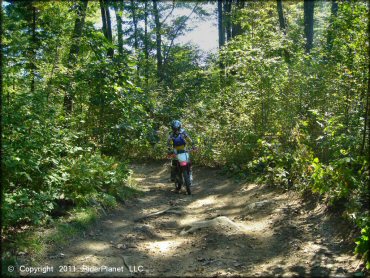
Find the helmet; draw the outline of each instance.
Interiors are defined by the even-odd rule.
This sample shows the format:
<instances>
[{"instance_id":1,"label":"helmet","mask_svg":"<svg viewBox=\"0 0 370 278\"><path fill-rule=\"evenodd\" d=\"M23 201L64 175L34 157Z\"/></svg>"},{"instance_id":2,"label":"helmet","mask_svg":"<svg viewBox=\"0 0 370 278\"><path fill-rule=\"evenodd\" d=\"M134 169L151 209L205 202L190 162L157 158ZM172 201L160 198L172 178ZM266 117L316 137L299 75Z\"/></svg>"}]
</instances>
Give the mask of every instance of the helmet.
<instances>
[{"instance_id":1,"label":"helmet","mask_svg":"<svg viewBox=\"0 0 370 278\"><path fill-rule=\"evenodd\" d=\"M181 127L181 122L178 120L174 120L173 122L172 120L171 127L173 131L173 132L180 131Z\"/></svg>"}]
</instances>

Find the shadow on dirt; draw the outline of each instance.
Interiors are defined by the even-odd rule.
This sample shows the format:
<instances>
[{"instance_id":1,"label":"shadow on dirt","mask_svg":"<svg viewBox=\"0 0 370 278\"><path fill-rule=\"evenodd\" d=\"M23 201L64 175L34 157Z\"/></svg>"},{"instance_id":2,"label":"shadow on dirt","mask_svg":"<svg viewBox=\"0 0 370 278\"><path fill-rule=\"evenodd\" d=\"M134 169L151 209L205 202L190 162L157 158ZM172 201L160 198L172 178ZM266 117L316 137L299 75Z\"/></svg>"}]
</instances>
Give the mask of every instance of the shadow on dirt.
<instances>
[{"instance_id":1,"label":"shadow on dirt","mask_svg":"<svg viewBox=\"0 0 370 278\"><path fill-rule=\"evenodd\" d=\"M225 276L230 275L253 276L328 276L334 275L345 276L353 273L353 264L357 263L351 254L353 246L342 240L347 234L341 234L336 227L345 227L345 223L337 218L327 216L319 206L305 203L296 195L278 190L274 187L251 184L237 183L219 174L219 170L206 168L194 168L194 178L196 182L193 196L173 193L174 185L168 182L169 174L165 163L162 161L157 163L132 165L135 181L144 189L144 194L139 198L126 201L124 206L97 221L83 237L74 239L63 251L65 257L45 260L45 264L56 265L124 266L124 272L119 273L95 272L89 274L95 276L128 276L132 275L145 276ZM201 228L185 236L180 235L181 231L197 222L221 216L225 216L242 228L237 230L234 226L218 225ZM50 251L50 255L60 252L57 248ZM77 272L74 276L83 276L87 273ZM135 271L139 265L141 271Z\"/></svg>"}]
</instances>

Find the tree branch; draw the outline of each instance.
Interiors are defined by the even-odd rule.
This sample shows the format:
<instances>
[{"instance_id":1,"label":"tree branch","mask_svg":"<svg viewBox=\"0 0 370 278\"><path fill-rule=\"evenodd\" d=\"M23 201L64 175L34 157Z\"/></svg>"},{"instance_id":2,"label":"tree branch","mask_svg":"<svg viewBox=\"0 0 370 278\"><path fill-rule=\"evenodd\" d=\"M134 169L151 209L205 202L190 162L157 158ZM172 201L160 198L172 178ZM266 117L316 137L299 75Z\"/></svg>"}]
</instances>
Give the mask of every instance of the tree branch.
<instances>
[{"instance_id":1,"label":"tree branch","mask_svg":"<svg viewBox=\"0 0 370 278\"><path fill-rule=\"evenodd\" d=\"M175 1L173 1L172 4L172 8L170 12L166 17L160 24L161 26L165 23L169 16L173 13L175 6Z\"/></svg>"},{"instance_id":2,"label":"tree branch","mask_svg":"<svg viewBox=\"0 0 370 278\"><path fill-rule=\"evenodd\" d=\"M188 15L184 21L180 24L175 32L170 44L166 52L165 51L164 59L164 63L166 63L171 49L174 43L175 38L176 38L178 33L185 24L189 19L194 12L196 8L197 8L199 3L196 3L196 4L189 15Z\"/></svg>"}]
</instances>

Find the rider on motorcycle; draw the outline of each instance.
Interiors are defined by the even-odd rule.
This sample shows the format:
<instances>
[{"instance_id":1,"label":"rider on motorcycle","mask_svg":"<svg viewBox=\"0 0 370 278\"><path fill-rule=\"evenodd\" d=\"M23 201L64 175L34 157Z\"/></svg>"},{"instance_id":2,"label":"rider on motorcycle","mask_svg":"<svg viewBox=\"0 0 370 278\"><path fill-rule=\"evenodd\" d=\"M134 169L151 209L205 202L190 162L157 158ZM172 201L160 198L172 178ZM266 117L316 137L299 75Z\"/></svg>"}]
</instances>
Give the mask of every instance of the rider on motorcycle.
<instances>
[{"instance_id":1,"label":"rider on motorcycle","mask_svg":"<svg viewBox=\"0 0 370 278\"><path fill-rule=\"evenodd\" d=\"M194 142L182 127L182 123L178 120L174 120L171 124L172 131L169 136L167 141L168 149L168 154L170 155L174 153L177 153L177 151L181 151L185 150L185 147L187 143L191 144L193 149L196 149L195 146ZM171 165L171 181L175 181L176 175L176 167L177 163L176 159L173 159ZM192 171L191 162L190 165L190 180L192 183Z\"/></svg>"}]
</instances>

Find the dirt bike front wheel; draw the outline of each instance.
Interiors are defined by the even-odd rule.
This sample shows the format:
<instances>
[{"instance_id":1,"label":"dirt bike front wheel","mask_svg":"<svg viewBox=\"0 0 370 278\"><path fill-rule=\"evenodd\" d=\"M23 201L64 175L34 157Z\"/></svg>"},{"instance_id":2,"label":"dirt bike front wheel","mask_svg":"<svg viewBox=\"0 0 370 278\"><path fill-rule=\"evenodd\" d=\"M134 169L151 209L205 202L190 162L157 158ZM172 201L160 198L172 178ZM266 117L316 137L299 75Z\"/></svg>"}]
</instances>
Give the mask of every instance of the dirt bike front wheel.
<instances>
[{"instance_id":1,"label":"dirt bike front wheel","mask_svg":"<svg viewBox=\"0 0 370 278\"><path fill-rule=\"evenodd\" d=\"M175 185L176 190L181 190L181 186L182 187L180 182L178 180L177 182L176 180Z\"/></svg>"},{"instance_id":2,"label":"dirt bike front wheel","mask_svg":"<svg viewBox=\"0 0 370 278\"><path fill-rule=\"evenodd\" d=\"M183 181L180 169L178 169L178 172L176 174L175 187L177 191L181 190L182 184L183 186Z\"/></svg>"},{"instance_id":3,"label":"dirt bike front wheel","mask_svg":"<svg viewBox=\"0 0 370 278\"><path fill-rule=\"evenodd\" d=\"M183 176L186 189L188 195L191 195L191 184L189 172L188 173L187 169L184 169L182 172Z\"/></svg>"}]
</instances>

